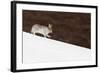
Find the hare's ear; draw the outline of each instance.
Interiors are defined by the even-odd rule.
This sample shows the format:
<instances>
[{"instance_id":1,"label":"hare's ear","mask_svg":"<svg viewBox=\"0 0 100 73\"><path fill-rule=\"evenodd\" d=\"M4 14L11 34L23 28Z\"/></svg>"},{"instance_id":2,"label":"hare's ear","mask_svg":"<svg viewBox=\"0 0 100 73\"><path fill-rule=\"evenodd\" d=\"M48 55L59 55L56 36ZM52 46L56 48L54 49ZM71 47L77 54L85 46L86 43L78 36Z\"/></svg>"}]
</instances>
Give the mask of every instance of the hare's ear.
<instances>
[{"instance_id":1,"label":"hare's ear","mask_svg":"<svg viewBox=\"0 0 100 73\"><path fill-rule=\"evenodd\" d=\"M52 24L49 24L48 27L51 28L52 28Z\"/></svg>"}]
</instances>

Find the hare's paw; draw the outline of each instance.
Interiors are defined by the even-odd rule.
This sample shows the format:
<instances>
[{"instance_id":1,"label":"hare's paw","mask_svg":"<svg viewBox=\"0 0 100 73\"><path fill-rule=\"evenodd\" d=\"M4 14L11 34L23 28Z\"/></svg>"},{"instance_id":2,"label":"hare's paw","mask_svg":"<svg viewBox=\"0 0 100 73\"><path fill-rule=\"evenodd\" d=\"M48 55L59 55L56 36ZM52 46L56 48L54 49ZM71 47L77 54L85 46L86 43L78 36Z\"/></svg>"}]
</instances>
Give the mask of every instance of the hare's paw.
<instances>
[{"instance_id":1,"label":"hare's paw","mask_svg":"<svg viewBox=\"0 0 100 73\"><path fill-rule=\"evenodd\" d=\"M48 35L46 37L50 38L52 36Z\"/></svg>"}]
</instances>

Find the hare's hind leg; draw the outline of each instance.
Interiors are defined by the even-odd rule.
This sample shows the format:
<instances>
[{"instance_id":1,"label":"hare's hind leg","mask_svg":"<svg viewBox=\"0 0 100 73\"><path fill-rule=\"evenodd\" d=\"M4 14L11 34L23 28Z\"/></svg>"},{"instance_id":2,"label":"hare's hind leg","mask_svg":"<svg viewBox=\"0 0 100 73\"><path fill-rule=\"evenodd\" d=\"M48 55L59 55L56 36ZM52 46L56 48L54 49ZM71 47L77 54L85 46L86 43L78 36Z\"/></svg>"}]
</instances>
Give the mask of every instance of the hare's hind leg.
<instances>
[{"instance_id":1,"label":"hare's hind leg","mask_svg":"<svg viewBox=\"0 0 100 73\"><path fill-rule=\"evenodd\" d=\"M32 32L33 36L35 35L35 32Z\"/></svg>"}]
</instances>

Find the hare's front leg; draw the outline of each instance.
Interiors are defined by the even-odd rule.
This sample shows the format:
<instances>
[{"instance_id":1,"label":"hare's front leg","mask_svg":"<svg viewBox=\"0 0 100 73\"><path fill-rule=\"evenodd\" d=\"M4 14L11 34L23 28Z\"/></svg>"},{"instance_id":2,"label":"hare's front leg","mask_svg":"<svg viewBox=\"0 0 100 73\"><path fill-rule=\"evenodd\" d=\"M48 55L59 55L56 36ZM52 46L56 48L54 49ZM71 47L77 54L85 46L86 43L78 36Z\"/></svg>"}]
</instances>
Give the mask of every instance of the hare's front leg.
<instances>
[{"instance_id":1,"label":"hare's front leg","mask_svg":"<svg viewBox=\"0 0 100 73\"><path fill-rule=\"evenodd\" d=\"M51 36L50 35L46 35L46 37L50 38Z\"/></svg>"},{"instance_id":2,"label":"hare's front leg","mask_svg":"<svg viewBox=\"0 0 100 73\"><path fill-rule=\"evenodd\" d=\"M44 35L45 39L47 36L48 35Z\"/></svg>"},{"instance_id":3,"label":"hare's front leg","mask_svg":"<svg viewBox=\"0 0 100 73\"><path fill-rule=\"evenodd\" d=\"M48 37L49 39L50 36L46 34L44 36L46 39Z\"/></svg>"}]
</instances>

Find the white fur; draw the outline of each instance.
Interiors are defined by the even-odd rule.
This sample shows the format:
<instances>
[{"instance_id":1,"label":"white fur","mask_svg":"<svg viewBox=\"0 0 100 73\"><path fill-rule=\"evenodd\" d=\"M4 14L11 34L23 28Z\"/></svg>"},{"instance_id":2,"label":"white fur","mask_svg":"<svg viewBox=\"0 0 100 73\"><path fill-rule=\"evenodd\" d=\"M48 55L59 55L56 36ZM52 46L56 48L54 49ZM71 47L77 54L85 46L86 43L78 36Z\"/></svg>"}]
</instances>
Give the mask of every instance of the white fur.
<instances>
[{"instance_id":1,"label":"white fur","mask_svg":"<svg viewBox=\"0 0 100 73\"><path fill-rule=\"evenodd\" d=\"M36 24L32 26L31 32L34 36L36 34L34 33L39 33L43 35L45 36L43 37L49 37L51 36L47 34L52 33L52 25L50 24L49 23L48 27L43 25L37 24Z\"/></svg>"}]
</instances>

